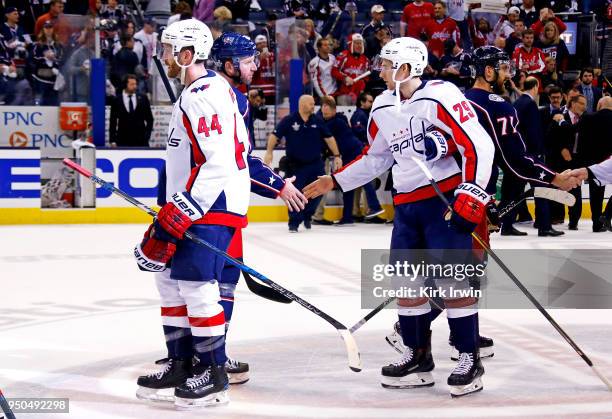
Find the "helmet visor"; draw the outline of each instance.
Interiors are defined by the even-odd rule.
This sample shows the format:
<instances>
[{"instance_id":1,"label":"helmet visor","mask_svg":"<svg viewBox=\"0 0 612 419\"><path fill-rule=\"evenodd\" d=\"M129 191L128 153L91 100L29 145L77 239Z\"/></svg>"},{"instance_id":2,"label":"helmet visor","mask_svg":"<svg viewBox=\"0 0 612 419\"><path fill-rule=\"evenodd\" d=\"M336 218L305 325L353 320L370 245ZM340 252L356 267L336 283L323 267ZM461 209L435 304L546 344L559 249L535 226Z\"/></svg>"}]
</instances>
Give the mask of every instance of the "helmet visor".
<instances>
[{"instance_id":1,"label":"helmet visor","mask_svg":"<svg viewBox=\"0 0 612 419\"><path fill-rule=\"evenodd\" d=\"M516 73L516 69L515 62L511 60L502 60L504 61L499 61L497 64L497 70L505 72L510 78L514 77Z\"/></svg>"}]
</instances>

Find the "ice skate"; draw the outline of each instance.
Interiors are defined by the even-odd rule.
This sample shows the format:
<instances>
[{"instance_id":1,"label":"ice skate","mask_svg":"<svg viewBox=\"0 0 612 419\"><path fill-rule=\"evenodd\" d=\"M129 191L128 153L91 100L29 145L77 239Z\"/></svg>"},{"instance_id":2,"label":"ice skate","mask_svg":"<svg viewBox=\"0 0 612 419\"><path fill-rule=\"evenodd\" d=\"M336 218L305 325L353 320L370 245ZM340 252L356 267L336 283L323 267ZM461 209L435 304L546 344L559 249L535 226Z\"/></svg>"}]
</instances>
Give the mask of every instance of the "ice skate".
<instances>
[{"instance_id":1,"label":"ice skate","mask_svg":"<svg viewBox=\"0 0 612 419\"><path fill-rule=\"evenodd\" d=\"M447 382L450 387L450 392L452 397L460 397L472 393L480 391L483 389L483 385L481 377L484 373L484 369L480 360L478 352L470 353L465 352L459 354L459 360L457 365L448 378Z\"/></svg>"},{"instance_id":2,"label":"ice skate","mask_svg":"<svg viewBox=\"0 0 612 419\"><path fill-rule=\"evenodd\" d=\"M159 372L139 377L137 381L138 387L136 394L137 399L156 401L170 402L174 401L174 388L184 383L191 376L192 366L192 360L168 359Z\"/></svg>"}]
</instances>

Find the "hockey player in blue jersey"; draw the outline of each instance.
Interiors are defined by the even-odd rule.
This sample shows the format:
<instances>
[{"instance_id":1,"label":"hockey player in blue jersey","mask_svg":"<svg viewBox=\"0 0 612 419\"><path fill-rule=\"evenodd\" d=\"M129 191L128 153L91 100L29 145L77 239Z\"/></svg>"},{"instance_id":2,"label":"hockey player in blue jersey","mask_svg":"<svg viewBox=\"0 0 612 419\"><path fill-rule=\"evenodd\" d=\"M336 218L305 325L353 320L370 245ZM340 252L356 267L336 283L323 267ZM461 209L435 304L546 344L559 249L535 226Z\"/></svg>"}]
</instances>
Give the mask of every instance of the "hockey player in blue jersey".
<instances>
[{"instance_id":1,"label":"hockey player in blue jersey","mask_svg":"<svg viewBox=\"0 0 612 419\"><path fill-rule=\"evenodd\" d=\"M236 98L239 111L243 118L245 127L249 128L250 112L248 99L238 88L239 84L250 85L254 73L257 69L259 53L254 42L246 36L232 32L225 32L214 41L211 52L211 57L214 61L217 72L228 81ZM272 199L280 198L284 200L290 211L299 211L303 209L307 201L303 195L293 184L294 178L283 179L278 175L260 159L251 154L254 144L249 144L247 159L251 181L251 192ZM227 264L223 268L222 277L220 281L221 304L224 308L227 334L233 311L235 289L240 277L240 270L235 266ZM229 377L230 384L242 384L249 380L249 364L229 358L226 367ZM229 255L242 261L243 251L241 229L236 229L228 250Z\"/></svg>"}]
</instances>

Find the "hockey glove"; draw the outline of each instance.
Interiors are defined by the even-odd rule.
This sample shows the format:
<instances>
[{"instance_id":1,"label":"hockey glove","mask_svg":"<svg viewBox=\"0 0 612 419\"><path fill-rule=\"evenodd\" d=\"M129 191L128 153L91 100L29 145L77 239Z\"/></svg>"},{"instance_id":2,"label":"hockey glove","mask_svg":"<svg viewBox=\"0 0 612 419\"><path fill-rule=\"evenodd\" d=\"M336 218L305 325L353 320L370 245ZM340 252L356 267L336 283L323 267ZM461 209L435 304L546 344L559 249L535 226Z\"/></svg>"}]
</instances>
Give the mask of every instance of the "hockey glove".
<instances>
[{"instance_id":1,"label":"hockey glove","mask_svg":"<svg viewBox=\"0 0 612 419\"><path fill-rule=\"evenodd\" d=\"M171 202L166 203L161 209L157 216L157 220L160 226L168 233L177 239L182 239L185 233L193 223L195 221L203 217L203 211L187 191L180 193L175 193L171 198Z\"/></svg>"},{"instance_id":2,"label":"hockey glove","mask_svg":"<svg viewBox=\"0 0 612 419\"><path fill-rule=\"evenodd\" d=\"M145 234L141 243L134 249L134 253L139 269L151 272L161 272L165 270L167 262L172 258L176 250L175 239L157 227L157 222L150 225Z\"/></svg>"},{"instance_id":3,"label":"hockey glove","mask_svg":"<svg viewBox=\"0 0 612 419\"><path fill-rule=\"evenodd\" d=\"M449 148L447 140L441 132L437 131L432 131L427 133L424 137L424 146L425 150L424 152L426 161L436 161L445 157L448 153Z\"/></svg>"},{"instance_id":4,"label":"hockey glove","mask_svg":"<svg viewBox=\"0 0 612 419\"><path fill-rule=\"evenodd\" d=\"M500 231L500 219L499 214L496 203L492 199L486 206L487 225L489 233L494 233Z\"/></svg>"},{"instance_id":5,"label":"hockey glove","mask_svg":"<svg viewBox=\"0 0 612 419\"><path fill-rule=\"evenodd\" d=\"M467 233L472 233L483 218L485 214L485 208L491 197L483 190L475 184L467 183L461 183L455 191L455 198L452 203L452 213L450 216L450 225L454 227L459 231Z\"/></svg>"}]
</instances>

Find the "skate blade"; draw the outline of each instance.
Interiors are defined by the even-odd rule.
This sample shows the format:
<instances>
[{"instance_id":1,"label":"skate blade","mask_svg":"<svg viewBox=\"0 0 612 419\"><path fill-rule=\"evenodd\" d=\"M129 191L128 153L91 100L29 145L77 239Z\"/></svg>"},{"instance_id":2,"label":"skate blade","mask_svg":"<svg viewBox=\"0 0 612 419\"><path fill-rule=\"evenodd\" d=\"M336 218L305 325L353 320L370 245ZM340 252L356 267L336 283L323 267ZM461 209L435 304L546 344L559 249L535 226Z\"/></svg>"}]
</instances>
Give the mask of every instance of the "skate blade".
<instances>
[{"instance_id":1,"label":"skate blade","mask_svg":"<svg viewBox=\"0 0 612 419\"><path fill-rule=\"evenodd\" d=\"M206 407L226 404L230 401L228 392L229 391L225 390L220 392L212 394L202 398L195 399L191 399L176 397L174 403L176 408L181 409L190 409L202 407Z\"/></svg>"},{"instance_id":2,"label":"skate blade","mask_svg":"<svg viewBox=\"0 0 612 419\"><path fill-rule=\"evenodd\" d=\"M465 386L450 386L450 393L453 398L461 397L473 393L478 392L483 390L483 386L482 381L479 377L471 383Z\"/></svg>"},{"instance_id":3,"label":"skate blade","mask_svg":"<svg viewBox=\"0 0 612 419\"><path fill-rule=\"evenodd\" d=\"M229 384L236 385L243 384L250 380L249 372L245 372L243 373L228 373Z\"/></svg>"},{"instance_id":4,"label":"skate blade","mask_svg":"<svg viewBox=\"0 0 612 419\"><path fill-rule=\"evenodd\" d=\"M431 373L430 372L413 373L406 377L394 377L382 376L381 384L384 388L403 389L415 388L424 387L429 387L433 386L435 382Z\"/></svg>"},{"instance_id":5,"label":"skate blade","mask_svg":"<svg viewBox=\"0 0 612 419\"><path fill-rule=\"evenodd\" d=\"M493 357L494 355L494 347L492 346L490 347L483 347L479 349L480 357L480 359L489 358ZM459 353L455 348L451 347L451 354L450 359L453 361L458 361L459 357Z\"/></svg>"},{"instance_id":6,"label":"skate blade","mask_svg":"<svg viewBox=\"0 0 612 419\"><path fill-rule=\"evenodd\" d=\"M392 334L385 337L386 342L395 350L400 354L403 354L406 348L405 347L395 335L396 334Z\"/></svg>"},{"instance_id":7,"label":"skate blade","mask_svg":"<svg viewBox=\"0 0 612 419\"><path fill-rule=\"evenodd\" d=\"M141 400L144 400L158 402L168 402L170 403L175 401L174 392L175 388L155 389L148 388L139 386L136 393L136 397Z\"/></svg>"}]
</instances>

